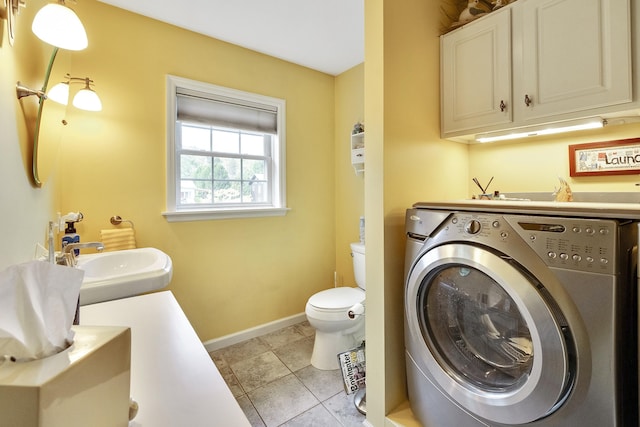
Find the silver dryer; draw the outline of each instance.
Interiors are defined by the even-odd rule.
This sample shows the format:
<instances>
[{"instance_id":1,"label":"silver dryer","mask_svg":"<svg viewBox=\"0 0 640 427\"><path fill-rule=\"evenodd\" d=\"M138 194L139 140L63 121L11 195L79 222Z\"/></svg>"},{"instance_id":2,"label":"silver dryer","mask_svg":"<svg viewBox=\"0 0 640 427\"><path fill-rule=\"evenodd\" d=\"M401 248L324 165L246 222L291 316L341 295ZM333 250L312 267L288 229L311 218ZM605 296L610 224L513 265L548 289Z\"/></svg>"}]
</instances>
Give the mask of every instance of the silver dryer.
<instances>
[{"instance_id":1,"label":"silver dryer","mask_svg":"<svg viewBox=\"0 0 640 427\"><path fill-rule=\"evenodd\" d=\"M498 427L512 426L543 427L634 427L638 426L637 297L637 262L638 224L635 220L591 217L582 212L560 214L553 209L524 214L516 207L501 212L478 205L446 206L417 204L406 213L405 341L409 399L414 413L425 427Z\"/></svg>"}]
</instances>

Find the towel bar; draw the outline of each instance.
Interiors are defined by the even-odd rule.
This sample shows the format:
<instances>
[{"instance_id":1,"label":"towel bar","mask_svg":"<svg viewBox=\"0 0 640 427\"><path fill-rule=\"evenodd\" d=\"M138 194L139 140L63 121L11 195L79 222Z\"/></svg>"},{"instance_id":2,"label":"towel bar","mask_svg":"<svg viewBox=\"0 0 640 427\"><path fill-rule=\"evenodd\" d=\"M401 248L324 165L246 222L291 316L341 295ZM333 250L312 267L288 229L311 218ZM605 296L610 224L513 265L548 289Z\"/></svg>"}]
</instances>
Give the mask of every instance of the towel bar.
<instances>
[{"instance_id":1,"label":"towel bar","mask_svg":"<svg viewBox=\"0 0 640 427\"><path fill-rule=\"evenodd\" d=\"M114 215L116 216L112 216L110 219L111 224L115 225L119 225L123 222L126 222L130 224L132 229L133 227L134 229L134 225L132 221L128 220L124 220L118 215Z\"/></svg>"}]
</instances>

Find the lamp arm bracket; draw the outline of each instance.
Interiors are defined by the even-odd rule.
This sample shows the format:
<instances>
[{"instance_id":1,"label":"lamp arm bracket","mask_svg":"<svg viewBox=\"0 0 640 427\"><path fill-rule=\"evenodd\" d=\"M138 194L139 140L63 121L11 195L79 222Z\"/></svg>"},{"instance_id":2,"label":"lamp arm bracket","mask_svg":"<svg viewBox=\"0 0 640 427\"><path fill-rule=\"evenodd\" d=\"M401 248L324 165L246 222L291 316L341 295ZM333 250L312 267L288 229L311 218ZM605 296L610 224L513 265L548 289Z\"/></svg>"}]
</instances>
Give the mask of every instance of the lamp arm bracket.
<instances>
[{"instance_id":1,"label":"lamp arm bracket","mask_svg":"<svg viewBox=\"0 0 640 427\"><path fill-rule=\"evenodd\" d=\"M19 80L16 85L16 94L18 99L29 96L34 95L38 96L42 100L47 99L45 92L41 90L35 90L22 85Z\"/></svg>"}]
</instances>

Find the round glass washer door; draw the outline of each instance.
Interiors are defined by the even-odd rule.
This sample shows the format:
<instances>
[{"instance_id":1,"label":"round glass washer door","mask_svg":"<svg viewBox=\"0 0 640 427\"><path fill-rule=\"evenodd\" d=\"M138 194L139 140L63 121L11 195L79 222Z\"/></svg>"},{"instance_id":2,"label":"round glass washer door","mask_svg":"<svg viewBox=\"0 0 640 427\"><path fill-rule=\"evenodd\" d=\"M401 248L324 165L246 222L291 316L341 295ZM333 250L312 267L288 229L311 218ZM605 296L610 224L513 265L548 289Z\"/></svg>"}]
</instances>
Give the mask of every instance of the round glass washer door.
<instances>
[{"instance_id":1,"label":"round glass washer door","mask_svg":"<svg viewBox=\"0 0 640 427\"><path fill-rule=\"evenodd\" d=\"M421 313L420 322L423 328L423 335L428 335L445 365L457 376L486 391L502 392L518 388L530 377L534 356L533 345L529 329L514 300L490 277L477 269L462 265L447 265L435 272L430 279L430 285L421 287L418 301L424 309Z\"/></svg>"},{"instance_id":2,"label":"round glass washer door","mask_svg":"<svg viewBox=\"0 0 640 427\"><path fill-rule=\"evenodd\" d=\"M485 248L466 244L452 243L436 247L426 252L415 263L408 278L405 298L410 339L420 341L419 354L411 354L441 389L466 410L490 421L507 424L523 424L537 420L552 413L567 395L572 376L565 337L549 303L538 290L541 285L508 259Z\"/></svg>"}]
</instances>

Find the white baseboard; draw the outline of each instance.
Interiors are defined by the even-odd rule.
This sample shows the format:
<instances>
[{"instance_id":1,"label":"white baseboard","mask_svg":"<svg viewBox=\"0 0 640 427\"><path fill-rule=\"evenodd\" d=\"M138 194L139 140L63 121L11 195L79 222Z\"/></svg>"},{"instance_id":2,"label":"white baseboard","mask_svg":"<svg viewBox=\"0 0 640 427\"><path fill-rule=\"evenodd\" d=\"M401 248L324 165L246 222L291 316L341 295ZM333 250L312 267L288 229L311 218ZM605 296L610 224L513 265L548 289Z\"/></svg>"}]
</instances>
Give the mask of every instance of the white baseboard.
<instances>
[{"instance_id":1,"label":"white baseboard","mask_svg":"<svg viewBox=\"0 0 640 427\"><path fill-rule=\"evenodd\" d=\"M303 312L298 314L261 325L235 333L210 340L203 343L208 352L214 351L235 344L281 329L285 327L300 323L306 320L306 314Z\"/></svg>"}]
</instances>

